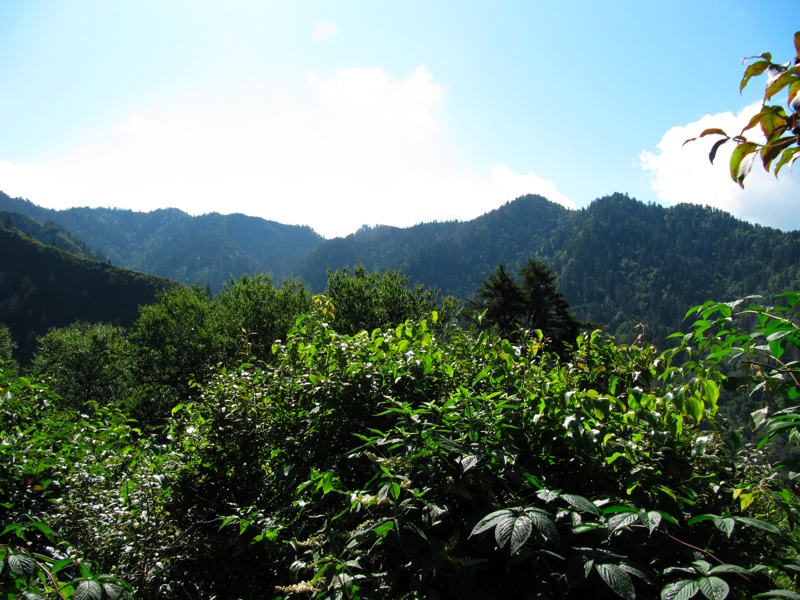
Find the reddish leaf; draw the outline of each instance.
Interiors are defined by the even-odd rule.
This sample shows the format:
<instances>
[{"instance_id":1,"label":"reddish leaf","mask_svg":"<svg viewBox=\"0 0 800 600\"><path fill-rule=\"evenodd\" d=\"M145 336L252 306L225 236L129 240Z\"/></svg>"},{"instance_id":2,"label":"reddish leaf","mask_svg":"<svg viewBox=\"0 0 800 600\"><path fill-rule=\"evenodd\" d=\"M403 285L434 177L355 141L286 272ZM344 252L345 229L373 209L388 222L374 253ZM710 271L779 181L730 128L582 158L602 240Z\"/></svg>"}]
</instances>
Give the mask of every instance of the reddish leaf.
<instances>
[{"instance_id":1,"label":"reddish leaf","mask_svg":"<svg viewBox=\"0 0 800 600\"><path fill-rule=\"evenodd\" d=\"M794 34L794 44L796 51L797 56L800 57L800 31L799 31Z\"/></svg>"},{"instance_id":2,"label":"reddish leaf","mask_svg":"<svg viewBox=\"0 0 800 600\"><path fill-rule=\"evenodd\" d=\"M716 128L710 128L712 129L707 129L702 132L699 136L688 139L684 141L683 146L690 142L694 141L707 135L723 135L726 139L730 139L728 135L722 129Z\"/></svg>"}]
</instances>

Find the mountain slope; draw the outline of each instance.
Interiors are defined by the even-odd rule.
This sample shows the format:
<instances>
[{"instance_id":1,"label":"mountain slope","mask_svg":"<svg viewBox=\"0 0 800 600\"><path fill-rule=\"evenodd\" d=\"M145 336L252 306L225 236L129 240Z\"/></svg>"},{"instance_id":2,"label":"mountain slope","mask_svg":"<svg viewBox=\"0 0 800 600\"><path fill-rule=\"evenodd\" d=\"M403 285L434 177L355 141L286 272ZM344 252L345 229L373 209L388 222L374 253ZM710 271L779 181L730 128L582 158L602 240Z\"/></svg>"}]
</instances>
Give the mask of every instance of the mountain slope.
<instances>
[{"instance_id":1,"label":"mountain slope","mask_svg":"<svg viewBox=\"0 0 800 600\"><path fill-rule=\"evenodd\" d=\"M55 326L65 326L77 320L92 322L106 322L126 327L131 326L138 317L139 305L154 303L157 292L177 284L166 279L134 272L78 256L57 248L39 243L16 229L0 225L0 303L0 321L8 326L18 347L16 357L23 363L27 362L34 352L36 338Z\"/></svg>"},{"instance_id":2,"label":"mountain slope","mask_svg":"<svg viewBox=\"0 0 800 600\"><path fill-rule=\"evenodd\" d=\"M187 284L207 284L216 292L232 277L238 278L243 273L269 272L276 280L293 275L293 265L324 240L309 227L288 225L238 214L224 215L213 213L193 217L177 209L162 209L146 213L106 208L74 208L63 210L43 209L24 199L12 198L0 192L0 209L27 215L41 222L48 221L58 224L116 265L169 278Z\"/></svg>"}]
</instances>

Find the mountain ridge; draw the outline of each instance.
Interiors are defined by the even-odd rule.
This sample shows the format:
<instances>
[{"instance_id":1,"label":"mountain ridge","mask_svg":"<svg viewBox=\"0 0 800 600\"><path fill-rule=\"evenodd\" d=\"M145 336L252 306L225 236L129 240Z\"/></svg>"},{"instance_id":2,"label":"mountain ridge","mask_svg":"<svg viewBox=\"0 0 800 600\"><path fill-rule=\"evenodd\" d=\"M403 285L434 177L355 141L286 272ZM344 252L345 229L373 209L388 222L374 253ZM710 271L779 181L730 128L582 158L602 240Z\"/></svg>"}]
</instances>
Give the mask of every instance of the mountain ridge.
<instances>
[{"instance_id":1,"label":"mountain ridge","mask_svg":"<svg viewBox=\"0 0 800 600\"><path fill-rule=\"evenodd\" d=\"M0 195L0 211L11 204L49 218L116 263L122 255L126 267L167 276L183 283L210 283L214 291L243 274L270 273L274 280L299 277L316 293L325 289L328 270L362 265L370 271L400 270L414 283L433 287L462 299L471 296L486 277L501 263L514 273L531 257L547 262L559 278L559 288L582 320L603 324L609 332L628 340L637 335L637 327L650 326L658 339L680 328L685 310L708 299L728 300L752 294L768 295L800 287L800 234L747 223L717 209L691 204L663 207L618 193L598 198L586 207L574 211L535 195L521 196L472 220L422 223L406 228L387 226L364 227L343 238L323 239L309 227L283 225L255 217L214 213L193 218L174 208L138 214L136 223L121 231L113 228L135 213L113 209L42 209L29 202ZM98 247L75 233L69 222L107 233L93 237L117 244Z\"/></svg>"}]
</instances>

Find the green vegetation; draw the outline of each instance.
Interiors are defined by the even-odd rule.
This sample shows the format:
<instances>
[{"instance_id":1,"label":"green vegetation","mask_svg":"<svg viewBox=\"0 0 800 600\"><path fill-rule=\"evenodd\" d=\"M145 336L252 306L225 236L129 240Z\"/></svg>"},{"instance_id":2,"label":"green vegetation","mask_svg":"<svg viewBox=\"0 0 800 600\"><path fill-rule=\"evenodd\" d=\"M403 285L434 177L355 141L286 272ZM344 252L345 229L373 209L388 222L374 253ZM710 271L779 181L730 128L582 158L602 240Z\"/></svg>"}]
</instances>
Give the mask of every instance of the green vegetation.
<instances>
[{"instance_id":1,"label":"green vegetation","mask_svg":"<svg viewBox=\"0 0 800 600\"><path fill-rule=\"evenodd\" d=\"M784 428L796 433L797 363L788 361L800 341L798 294L773 308L708 303L690 311L699 317L677 348L661 353L648 344L618 345L598 331L583 333L562 360L536 330L512 342L491 331L451 330L437 335L439 315L349 334L336 331L337 311L328 297L317 297L261 361L242 337L238 364L211 366L193 395L140 431L115 402L76 407L42 382L2 369L2 505L6 527L0 539L3 591L65 598L182 597L205 598L439 598L614 597L631 598L748 597L778 589L792 598L799 540L793 529L800 515L792 481L764 454ZM717 416L721 389L732 384L770 395L755 413L764 436L759 448L745 446ZM207 317L200 290L161 297L164 310L178 300L197 326ZM758 317L750 331L733 328L738 318ZM726 358L736 358L745 371L727 375ZM185 338L187 355L194 357L201 338ZM61 333L90 334L91 328L75 327Z\"/></svg>"}]
</instances>

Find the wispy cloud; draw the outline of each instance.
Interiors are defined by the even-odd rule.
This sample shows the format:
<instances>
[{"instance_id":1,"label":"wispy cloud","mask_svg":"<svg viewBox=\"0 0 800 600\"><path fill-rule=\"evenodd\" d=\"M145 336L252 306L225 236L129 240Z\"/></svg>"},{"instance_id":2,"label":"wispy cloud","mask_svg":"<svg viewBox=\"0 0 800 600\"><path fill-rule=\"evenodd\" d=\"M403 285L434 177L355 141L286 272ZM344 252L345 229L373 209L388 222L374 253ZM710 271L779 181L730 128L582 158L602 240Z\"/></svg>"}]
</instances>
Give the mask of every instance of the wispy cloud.
<instances>
[{"instance_id":1,"label":"wispy cloud","mask_svg":"<svg viewBox=\"0 0 800 600\"><path fill-rule=\"evenodd\" d=\"M654 152L644 150L640 155L641 167L650 174L651 187L660 201L669 204L685 202L712 206L726 211L742 219L787 230L800 229L800 177L787 168L782 171L779 179L768 173L757 163L746 180L744 190L731 180L728 165L734 145L730 142L720 147L712 167L708 157L713 141L718 138L711 136L684 145L684 141L697 136L705 129L714 127L723 129L730 135L738 134L759 108L759 104L753 104L734 114L730 112L707 115L687 125L674 127L665 133Z\"/></svg>"},{"instance_id":2,"label":"wispy cloud","mask_svg":"<svg viewBox=\"0 0 800 600\"><path fill-rule=\"evenodd\" d=\"M313 31L313 38L320 41L327 41L335 39L341 36L341 29L334 23L325 21L316 25Z\"/></svg>"},{"instance_id":3,"label":"wispy cloud","mask_svg":"<svg viewBox=\"0 0 800 600\"><path fill-rule=\"evenodd\" d=\"M379 68L344 69L329 78L308 73L305 90L293 90L293 101L278 102L268 93L226 91L225 97L187 100L130 115L109 130L94 132L91 143L77 143L49 162L32 166L0 161L0 190L55 209L71 206L112 206L144 210L175 206L195 215L207 212L240 212L286 223L307 224L326 236L347 235L365 223L409 226L422 221L474 218L521 194L537 193L566 206L574 205L548 181L532 173L516 174L505 166L467 168L460 164L442 121L446 89L425 66L419 66L407 78L396 80Z\"/></svg>"}]
</instances>

